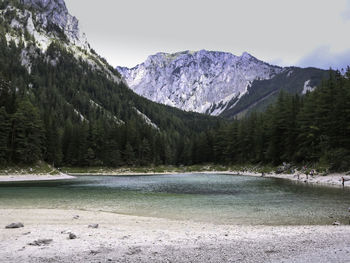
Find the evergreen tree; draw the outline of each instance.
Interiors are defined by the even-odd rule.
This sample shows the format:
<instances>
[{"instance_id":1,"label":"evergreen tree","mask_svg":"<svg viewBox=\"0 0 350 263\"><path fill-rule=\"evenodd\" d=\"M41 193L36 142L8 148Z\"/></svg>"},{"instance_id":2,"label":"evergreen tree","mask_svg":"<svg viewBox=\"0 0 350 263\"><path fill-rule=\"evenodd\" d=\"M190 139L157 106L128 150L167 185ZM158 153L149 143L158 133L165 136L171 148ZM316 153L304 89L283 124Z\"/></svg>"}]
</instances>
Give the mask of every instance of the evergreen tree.
<instances>
[{"instance_id":1,"label":"evergreen tree","mask_svg":"<svg viewBox=\"0 0 350 263\"><path fill-rule=\"evenodd\" d=\"M38 111L29 101L26 100L19 102L17 111L14 115L12 121L11 140L12 150L12 160L21 163L30 164L36 162L42 158L42 153L44 141L44 136L43 125L40 119Z\"/></svg>"},{"instance_id":2,"label":"evergreen tree","mask_svg":"<svg viewBox=\"0 0 350 263\"><path fill-rule=\"evenodd\" d=\"M8 144L10 129L10 124L9 117L5 109L5 107L0 107L0 124L1 122L0 129L0 164L5 164L8 160L7 161L8 147L7 143Z\"/></svg>"}]
</instances>

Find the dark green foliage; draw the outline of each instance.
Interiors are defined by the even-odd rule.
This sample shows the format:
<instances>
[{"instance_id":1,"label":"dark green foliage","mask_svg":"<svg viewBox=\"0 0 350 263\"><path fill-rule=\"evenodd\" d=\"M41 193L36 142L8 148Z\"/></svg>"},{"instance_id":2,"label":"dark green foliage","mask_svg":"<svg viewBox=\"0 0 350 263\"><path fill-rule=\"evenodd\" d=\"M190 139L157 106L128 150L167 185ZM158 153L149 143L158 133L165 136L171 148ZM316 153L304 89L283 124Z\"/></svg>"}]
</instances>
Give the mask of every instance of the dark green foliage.
<instances>
[{"instance_id":1,"label":"dark green foliage","mask_svg":"<svg viewBox=\"0 0 350 263\"><path fill-rule=\"evenodd\" d=\"M322 80L328 77L329 73L328 71L314 68L300 68L292 67L285 70L271 79L267 80L255 80L248 89L248 94L244 95L234 107L228 107L221 115L221 116L232 120L236 115L241 116L256 111L265 111L269 105L276 102L279 93L283 91L293 95L302 93L305 82L309 80L309 85L312 87L318 86ZM233 104L236 100L235 98L231 104Z\"/></svg>"},{"instance_id":2,"label":"dark green foliage","mask_svg":"<svg viewBox=\"0 0 350 263\"><path fill-rule=\"evenodd\" d=\"M21 64L21 54L24 48L23 43L6 42L5 34L11 29L6 21L16 14L9 12L0 21L0 165L16 163L31 164L41 159L55 166L115 166L160 165L164 164L187 165L212 162L228 164L245 163L267 163L279 164L284 161L302 163L326 161L333 170L346 170L350 168L350 68L343 77L339 72L292 68L267 81L255 81L249 90L250 96L243 96L237 105L222 115L230 117L248 112L247 117L228 123L218 118L183 111L170 107L154 103L137 95L122 83L117 83L107 76L106 72L92 68L88 62L78 59L62 45L62 41L52 42L45 54L36 48L29 33L25 31L18 34L24 34L27 42L27 50L31 60L31 75ZM302 97L297 96L308 79L311 86L320 85L315 91ZM118 75L103 59L91 56L92 61L101 67L106 66L111 71ZM148 116L159 129L150 126L139 115L137 110ZM61 30L49 25L48 29L64 40ZM10 2L20 8L19 1L7 1L0 2L0 8L4 8ZM332 75L328 80L320 84L320 79L325 78L325 73ZM252 113L252 107L259 110L267 110L263 113ZM272 106L267 107L271 102L275 102Z\"/></svg>"},{"instance_id":3,"label":"dark green foliage","mask_svg":"<svg viewBox=\"0 0 350 263\"><path fill-rule=\"evenodd\" d=\"M183 111L151 102L137 95L122 83L118 84L107 77L106 73L90 67L88 63L75 58L60 42L53 42L44 55L39 50L31 54L31 75L21 64L21 50L25 47L7 43L4 35L0 35L0 118L1 122L0 135L0 163L32 163L40 159L56 166L93 166L97 165L114 166L126 165L179 164L194 162L190 153L192 138L197 138L200 133L218 126L223 121L212 117ZM137 113L136 109L146 115L158 126L159 130L148 125ZM210 157L196 159L196 161L207 161Z\"/></svg>"},{"instance_id":4,"label":"dark green foliage","mask_svg":"<svg viewBox=\"0 0 350 263\"><path fill-rule=\"evenodd\" d=\"M9 155L10 155L12 161L20 163L30 164L40 160L42 158L43 140L44 136L43 127L39 114L38 109L33 106L29 101L25 100L19 102L17 111L13 114L11 123L10 138L10 151Z\"/></svg>"},{"instance_id":5,"label":"dark green foliage","mask_svg":"<svg viewBox=\"0 0 350 263\"><path fill-rule=\"evenodd\" d=\"M10 130L10 123L9 116L6 111L5 108L6 107L1 107L0 110L0 126L1 124L0 133L0 164L2 164L6 163L7 159L8 149L8 145Z\"/></svg>"},{"instance_id":6,"label":"dark green foliage","mask_svg":"<svg viewBox=\"0 0 350 263\"><path fill-rule=\"evenodd\" d=\"M331 170L346 170L350 169L350 72L349 67L344 77L338 71L334 72L330 71L329 80L323 82L314 92L308 93L303 97L288 94L283 92L279 94L276 103L271 106L263 113L255 113L241 120L236 120L230 125L215 132L214 150L217 161L223 163L271 163L277 165L283 162L306 163L327 162Z\"/></svg>"}]
</instances>

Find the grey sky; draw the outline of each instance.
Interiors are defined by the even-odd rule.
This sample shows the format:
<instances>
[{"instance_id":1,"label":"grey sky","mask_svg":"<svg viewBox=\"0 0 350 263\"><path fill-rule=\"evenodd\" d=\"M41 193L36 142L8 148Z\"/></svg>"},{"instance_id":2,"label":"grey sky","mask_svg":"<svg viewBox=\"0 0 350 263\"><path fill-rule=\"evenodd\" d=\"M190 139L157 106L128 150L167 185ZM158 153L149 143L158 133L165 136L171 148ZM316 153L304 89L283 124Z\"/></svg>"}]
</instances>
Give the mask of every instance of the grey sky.
<instances>
[{"instance_id":1,"label":"grey sky","mask_svg":"<svg viewBox=\"0 0 350 263\"><path fill-rule=\"evenodd\" d=\"M149 55L159 52L174 52L186 50L198 50L203 49L229 52L238 55L246 51L264 61L281 65L291 65L341 68L350 63L350 0L197 0L65 0L68 8L80 21L83 31L87 33L89 41L94 49L103 56L114 66L118 65L131 67L144 61Z\"/></svg>"}]
</instances>

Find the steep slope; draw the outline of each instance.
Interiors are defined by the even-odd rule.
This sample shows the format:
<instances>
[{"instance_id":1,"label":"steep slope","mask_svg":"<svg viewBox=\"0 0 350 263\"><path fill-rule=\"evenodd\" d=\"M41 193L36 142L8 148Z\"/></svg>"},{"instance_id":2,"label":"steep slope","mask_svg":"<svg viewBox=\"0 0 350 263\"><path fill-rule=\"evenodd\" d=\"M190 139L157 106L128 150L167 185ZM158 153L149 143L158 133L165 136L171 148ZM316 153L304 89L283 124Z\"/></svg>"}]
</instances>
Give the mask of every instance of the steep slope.
<instances>
[{"instance_id":1,"label":"steep slope","mask_svg":"<svg viewBox=\"0 0 350 263\"><path fill-rule=\"evenodd\" d=\"M0 86L0 116L2 123L0 130L0 141L3 139L5 147L0 150L0 163L31 163L39 159L61 165L108 165L169 164L192 162L183 152L190 152L191 137L218 125L220 121L214 118L185 112L152 102L134 93L121 79L120 74L90 48L85 36L79 29L78 20L69 14L63 0L7 0L0 2L0 81L6 84Z\"/></svg>"},{"instance_id":2,"label":"steep slope","mask_svg":"<svg viewBox=\"0 0 350 263\"><path fill-rule=\"evenodd\" d=\"M312 91L321 84L321 82L329 77L330 72L328 71L315 68L303 68L292 67L286 68L282 72L271 79L267 80L255 80L248 88L246 93L237 100L231 101L221 116L228 119L231 119L235 117L241 117L253 111L261 111L266 110L267 106L275 102L280 92L284 91L290 94L298 94L303 95L310 91Z\"/></svg>"},{"instance_id":3,"label":"steep slope","mask_svg":"<svg viewBox=\"0 0 350 263\"><path fill-rule=\"evenodd\" d=\"M271 95L288 86L287 90L293 93L301 93L307 80L313 81L308 85L317 85L325 75L325 71L314 69L283 68L271 65L259 60L247 53L238 56L228 53L202 50L198 52L186 51L173 54L160 53L151 56L143 63L133 68L116 67L130 87L137 93L153 101L176 107L188 111L193 111L217 116L219 115L230 119L248 109L253 109L265 99L265 104L273 100L266 100ZM255 89L259 89L260 96L250 96L256 93ZM265 90L260 90L263 85Z\"/></svg>"},{"instance_id":4,"label":"steep slope","mask_svg":"<svg viewBox=\"0 0 350 263\"><path fill-rule=\"evenodd\" d=\"M77 60L82 60L88 63L93 68L98 71L104 72L108 77L118 83L121 81L120 74L115 70L102 58L98 56L90 46L84 33L80 31L78 20L69 14L65 4L63 0L6 0L1 3L0 14L4 28L4 34L8 44L13 41L18 48L19 45L23 46L21 56L21 64L27 68L29 75L31 68L31 58L35 56L36 51L40 49L40 53L45 54L47 50L52 43L59 43L65 49L74 55ZM47 58L51 64L56 63L57 58Z\"/></svg>"},{"instance_id":5,"label":"steep slope","mask_svg":"<svg viewBox=\"0 0 350 263\"><path fill-rule=\"evenodd\" d=\"M240 96L246 92L247 88L254 80L261 79L269 79L282 71L282 69L276 66L272 66L256 59L248 53L244 53L239 57L229 53L202 50L198 52L193 52L187 51L173 54L159 53L150 57L143 63L131 69L119 67L117 68L131 88L138 94L157 102L176 107L188 111L192 111L214 115L218 115L224 111L229 101L236 97Z\"/></svg>"}]
</instances>

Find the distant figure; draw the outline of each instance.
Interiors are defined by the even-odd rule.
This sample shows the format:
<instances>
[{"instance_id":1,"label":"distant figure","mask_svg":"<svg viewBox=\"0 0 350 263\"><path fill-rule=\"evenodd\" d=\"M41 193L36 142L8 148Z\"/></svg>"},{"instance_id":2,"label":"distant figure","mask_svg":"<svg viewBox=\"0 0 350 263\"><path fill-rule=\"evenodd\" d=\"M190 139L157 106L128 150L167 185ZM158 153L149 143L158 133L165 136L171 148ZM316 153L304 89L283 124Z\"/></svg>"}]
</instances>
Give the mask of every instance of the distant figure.
<instances>
[{"instance_id":1,"label":"distant figure","mask_svg":"<svg viewBox=\"0 0 350 263\"><path fill-rule=\"evenodd\" d=\"M345 181L344 177L341 177L342 182L342 186L344 186L345 182Z\"/></svg>"},{"instance_id":2,"label":"distant figure","mask_svg":"<svg viewBox=\"0 0 350 263\"><path fill-rule=\"evenodd\" d=\"M264 172L262 172L261 177L264 177L265 173L264 175Z\"/></svg>"},{"instance_id":3,"label":"distant figure","mask_svg":"<svg viewBox=\"0 0 350 263\"><path fill-rule=\"evenodd\" d=\"M313 177L314 175L314 170L313 168L310 172L310 176Z\"/></svg>"}]
</instances>

